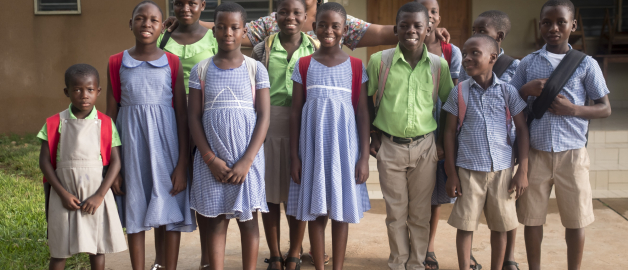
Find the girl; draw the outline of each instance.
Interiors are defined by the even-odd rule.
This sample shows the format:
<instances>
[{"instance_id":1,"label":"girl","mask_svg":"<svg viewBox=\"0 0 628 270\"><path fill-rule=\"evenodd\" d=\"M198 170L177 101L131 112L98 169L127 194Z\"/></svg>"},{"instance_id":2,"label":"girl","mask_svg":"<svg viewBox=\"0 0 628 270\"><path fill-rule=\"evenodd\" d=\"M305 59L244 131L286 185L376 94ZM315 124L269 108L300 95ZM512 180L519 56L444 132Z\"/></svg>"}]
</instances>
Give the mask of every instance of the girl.
<instances>
[{"instance_id":1,"label":"girl","mask_svg":"<svg viewBox=\"0 0 628 270\"><path fill-rule=\"evenodd\" d=\"M176 269L181 232L192 232L195 228L195 220L189 206L189 189L187 183L187 173L189 154L187 117L183 77L183 70L177 57L163 51L156 46L156 42L162 29L162 14L160 9L153 1L143 1L134 8L129 25L136 39L135 47L111 57L109 63L108 113L118 124L123 145L122 152L122 174L118 179L120 183L124 178L126 191L123 209L126 215L124 223L127 230L131 260L133 269L144 269L144 232L154 227L156 240L163 234L166 242L161 245L156 241L156 252L166 256L157 256L152 269L162 268ZM114 191L120 193L119 182L114 185Z\"/></svg>"},{"instance_id":2,"label":"girl","mask_svg":"<svg viewBox=\"0 0 628 270\"><path fill-rule=\"evenodd\" d=\"M240 229L242 245L243 269L255 269L259 245L259 234L257 216L257 211L268 212L264 188L264 151L262 147L269 123L270 98L268 74L262 64L243 55L240 50L242 38L246 32L244 25L245 11L239 4L227 2L220 5L215 11L215 24L213 32L218 44L218 52L214 57L204 60L192 68L190 79L190 128L194 142L198 149L194 157L194 168L191 200L191 206L204 220L202 224L207 227L209 247L212 251L209 257L210 269L223 269L227 229L230 219L235 218Z\"/></svg>"},{"instance_id":3,"label":"girl","mask_svg":"<svg viewBox=\"0 0 628 270\"><path fill-rule=\"evenodd\" d=\"M366 70L360 60L350 57L340 49L339 43L347 29L346 22L346 13L341 4L330 2L320 6L316 15L315 31L321 42L321 47L311 56L301 58L296 64L292 78L294 82L290 131L291 159L291 175L294 182L290 187L289 201L287 205L287 214L295 217L299 230L291 231L291 245L286 267L290 269L301 269L298 256L304 231L304 221L309 221L309 232L314 262L316 269L324 269L324 230L328 218L332 218L333 269L342 269L346 248L348 229L348 223L358 223L364 212L371 208L365 183L368 177L369 139L369 118L367 109Z\"/></svg>"}]
</instances>

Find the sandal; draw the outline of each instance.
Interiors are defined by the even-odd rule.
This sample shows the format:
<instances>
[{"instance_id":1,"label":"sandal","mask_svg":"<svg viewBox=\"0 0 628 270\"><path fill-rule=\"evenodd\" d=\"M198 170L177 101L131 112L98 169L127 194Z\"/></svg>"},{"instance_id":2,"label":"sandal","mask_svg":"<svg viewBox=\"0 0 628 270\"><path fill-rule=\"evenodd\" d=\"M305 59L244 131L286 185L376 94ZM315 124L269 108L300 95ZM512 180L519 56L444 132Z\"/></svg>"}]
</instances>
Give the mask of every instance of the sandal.
<instances>
[{"instance_id":1,"label":"sandal","mask_svg":"<svg viewBox=\"0 0 628 270\"><path fill-rule=\"evenodd\" d=\"M271 255L270 259L265 259L264 262L269 264L267 268L267 270L283 270L284 266L284 260L280 257L272 257ZM272 266L274 262L279 262L281 266L280 269L274 268L272 268Z\"/></svg>"},{"instance_id":2,"label":"sandal","mask_svg":"<svg viewBox=\"0 0 628 270\"><path fill-rule=\"evenodd\" d=\"M504 267L511 266L515 266L517 270L520 270L519 267L518 263L514 261L504 261L503 266Z\"/></svg>"},{"instance_id":3,"label":"sandal","mask_svg":"<svg viewBox=\"0 0 628 270\"><path fill-rule=\"evenodd\" d=\"M211 267L210 266L210 264L202 265L202 263L199 267L199 270L203 270L203 269Z\"/></svg>"},{"instance_id":4,"label":"sandal","mask_svg":"<svg viewBox=\"0 0 628 270\"><path fill-rule=\"evenodd\" d=\"M474 270L480 270L482 269L482 265L477 262L473 255L472 254L470 258L475 264L476 265L471 265L470 268Z\"/></svg>"},{"instance_id":5,"label":"sandal","mask_svg":"<svg viewBox=\"0 0 628 270\"><path fill-rule=\"evenodd\" d=\"M436 257L434 252L427 252L426 255L426 260L423 262L424 266L428 267L429 265L430 269L434 269L438 270L439 268L439 264ZM430 261L431 260L427 260L427 258L433 259Z\"/></svg>"},{"instance_id":6,"label":"sandal","mask_svg":"<svg viewBox=\"0 0 628 270\"><path fill-rule=\"evenodd\" d=\"M160 265L156 263L152 265L150 269L152 270L165 269L165 266Z\"/></svg>"},{"instance_id":7,"label":"sandal","mask_svg":"<svg viewBox=\"0 0 628 270\"><path fill-rule=\"evenodd\" d=\"M330 261L330 258L328 254L326 253L324 253L324 265L328 265ZM316 265L314 263L314 261L311 251L307 253L309 254L311 260L310 261L312 265Z\"/></svg>"},{"instance_id":8,"label":"sandal","mask_svg":"<svg viewBox=\"0 0 628 270\"><path fill-rule=\"evenodd\" d=\"M289 257L284 261L284 265L285 265L292 262L296 264L294 270L300 270L300 267L302 262L300 258L293 257Z\"/></svg>"}]
</instances>

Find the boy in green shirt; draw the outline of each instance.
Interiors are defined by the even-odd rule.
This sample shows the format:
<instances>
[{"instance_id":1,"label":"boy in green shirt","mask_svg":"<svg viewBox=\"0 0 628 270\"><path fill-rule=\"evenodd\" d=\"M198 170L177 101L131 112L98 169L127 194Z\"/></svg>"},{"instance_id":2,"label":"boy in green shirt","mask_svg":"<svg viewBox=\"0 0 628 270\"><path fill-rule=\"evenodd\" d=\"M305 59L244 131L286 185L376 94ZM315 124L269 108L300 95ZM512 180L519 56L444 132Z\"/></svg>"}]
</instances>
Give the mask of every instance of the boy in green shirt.
<instances>
[{"instance_id":1,"label":"boy in green shirt","mask_svg":"<svg viewBox=\"0 0 628 270\"><path fill-rule=\"evenodd\" d=\"M442 150L442 145L437 145L433 133L438 126L432 115L439 96L441 100L446 100L453 86L447 62L443 59L428 52L424 41L430 30L427 9L419 3L411 2L401 7L397 14L395 33L400 40L396 48L373 54L366 69L369 76L369 96L373 96L374 103L370 110L373 123L371 134L371 154L376 156L381 188L386 203L387 213L386 222L391 252L388 262L389 268L394 270L422 268L428 244L431 212L431 196L435 185L437 161Z\"/></svg>"}]
</instances>

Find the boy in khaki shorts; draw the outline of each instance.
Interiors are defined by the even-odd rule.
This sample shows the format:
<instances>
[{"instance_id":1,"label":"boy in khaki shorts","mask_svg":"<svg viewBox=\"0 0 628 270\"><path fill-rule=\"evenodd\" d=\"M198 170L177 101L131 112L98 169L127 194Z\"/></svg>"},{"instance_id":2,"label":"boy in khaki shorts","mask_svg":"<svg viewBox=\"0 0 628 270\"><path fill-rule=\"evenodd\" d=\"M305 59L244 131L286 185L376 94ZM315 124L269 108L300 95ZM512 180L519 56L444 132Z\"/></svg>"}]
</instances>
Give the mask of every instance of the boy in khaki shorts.
<instances>
[{"instance_id":1,"label":"boy in khaki shorts","mask_svg":"<svg viewBox=\"0 0 628 270\"><path fill-rule=\"evenodd\" d=\"M478 227L481 213L484 209L488 227L491 231L491 269L502 269L506 247L506 233L518 227L515 200L524 192L527 185L527 150L529 146L528 132L523 111L526 105L515 88L499 79L492 70L499 54L497 41L487 35L475 35L465 42L462 50L463 60L462 66L471 78L459 83L451 92L443 109L448 112L445 130L445 168L448 178L446 185L447 192L450 197L458 197L447 223L458 229L456 240L460 270L470 270L470 255L473 233ZM514 137L511 126L513 119L516 126L519 168L513 178L513 151ZM456 136L458 140L458 150L455 152ZM515 189L517 194L512 194Z\"/></svg>"},{"instance_id":2,"label":"boy in khaki shorts","mask_svg":"<svg viewBox=\"0 0 628 270\"><path fill-rule=\"evenodd\" d=\"M589 181L589 158L586 148L588 119L604 118L610 116L611 110L607 95L609 91L598 63L588 55L578 65L551 104L549 110L532 121L530 127L529 180L529 188L518 202L518 221L525 225L525 236L528 261L531 270L540 270L541 252L541 244L543 236L543 225L546 220L548 201L553 186L562 223L566 228L565 237L568 248L568 269L580 269L584 245L584 228L594 221L591 189ZM545 91L546 82L555 70L561 71L559 65L572 48L568 43L570 33L576 30L575 10L573 4L567 0L549 0L541 8L540 32L547 44L542 49L527 56L523 59L510 83L519 90L520 95L533 108L534 101ZM593 99L594 105L584 106L588 99Z\"/></svg>"}]
</instances>

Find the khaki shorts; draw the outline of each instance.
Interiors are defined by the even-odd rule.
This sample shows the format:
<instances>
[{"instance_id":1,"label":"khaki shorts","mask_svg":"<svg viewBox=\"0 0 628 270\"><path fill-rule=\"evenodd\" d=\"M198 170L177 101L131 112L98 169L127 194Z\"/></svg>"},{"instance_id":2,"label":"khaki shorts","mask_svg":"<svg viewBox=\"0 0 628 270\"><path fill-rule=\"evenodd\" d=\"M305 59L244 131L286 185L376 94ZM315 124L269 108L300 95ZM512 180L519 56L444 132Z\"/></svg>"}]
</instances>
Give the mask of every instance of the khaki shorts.
<instances>
[{"instance_id":1,"label":"khaki shorts","mask_svg":"<svg viewBox=\"0 0 628 270\"><path fill-rule=\"evenodd\" d=\"M529 185L526 191L518 200L517 210L519 222L527 226L540 226L545 224L549 199L553 186L555 186L556 199L563 227L575 229L585 227L594 221L591 186L589 180L589 170L590 162L586 148L557 152L546 152L530 148L529 154L529 169L528 173Z\"/></svg>"},{"instance_id":2,"label":"khaki shorts","mask_svg":"<svg viewBox=\"0 0 628 270\"><path fill-rule=\"evenodd\" d=\"M478 229L479 222L482 211L484 211L488 227L491 231L506 232L515 229L518 225L514 193L507 193L512 179L512 168L502 170L495 172L482 172L469 170L458 167L458 176L460 180L462 191L462 196L458 197L452 210L448 223L458 229L466 231L474 231Z\"/></svg>"}]
</instances>

